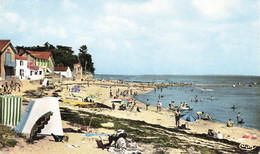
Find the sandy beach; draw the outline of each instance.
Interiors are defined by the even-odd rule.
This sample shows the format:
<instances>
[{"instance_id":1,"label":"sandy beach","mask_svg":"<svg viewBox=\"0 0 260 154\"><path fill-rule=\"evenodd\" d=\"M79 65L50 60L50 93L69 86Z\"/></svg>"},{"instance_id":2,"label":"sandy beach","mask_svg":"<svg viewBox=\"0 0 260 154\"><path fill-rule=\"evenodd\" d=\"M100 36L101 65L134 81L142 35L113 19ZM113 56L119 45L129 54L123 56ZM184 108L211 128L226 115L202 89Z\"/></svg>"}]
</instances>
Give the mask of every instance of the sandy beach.
<instances>
[{"instance_id":1,"label":"sandy beach","mask_svg":"<svg viewBox=\"0 0 260 154\"><path fill-rule=\"evenodd\" d=\"M260 146L259 138L260 134L259 130L240 127L236 126L232 127L226 127L226 124L219 123L200 120L192 123L188 123L188 128L191 130L181 130L181 132L171 132L170 130L175 129L175 112L164 107L160 113L156 112L156 107L150 105L148 110L144 109L146 105L133 99L133 93L141 94L142 93L146 93L154 89L154 85L139 83L124 83L117 81L112 81L89 79L85 81L69 81L53 82L56 88L49 90L45 90L41 92L36 89L40 87L39 83L31 83L28 81L23 81L23 87L21 88L21 92L15 91L11 94L23 96L23 105L22 109L24 110L28 102L34 98L27 92L30 91L37 96L40 93L42 97L51 96L55 93L63 100L68 100L81 101L90 94L95 95L94 101L111 107L109 100L114 99L110 97L110 88L112 91L113 96L115 96L117 91L123 92L127 90L132 91L132 95L123 96L119 95L119 99L129 98L133 100L137 102L136 106L133 111L125 110L127 111L118 110L119 105L116 105L116 109L112 110L107 108L100 108L96 109L90 108L83 108L66 103L60 102L60 107L70 109L76 112L83 111L100 115L108 116L136 121L142 121L152 125L159 125L163 127L164 132L168 132L169 136L173 136L192 145L200 146L218 150L225 153L230 153L222 147L229 147L236 154L236 148L239 149L236 145L232 145L229 143L221 142L218 140L209 140L198 136L201 134L207 134L209 128L222 134L224 139L233 143L241 144L246 144L252 146ZM19 143L13 148L7 148L2 150L3 153L65 153L109 153L108 151L97 148L96 140L101 138L97 136L93 137L87 137L82 133L64 132L65 135L69 136L69 141L64 143L60 142L55 142L51 136L48 136L38 140L34 141L34 144L27 143L24 139L19 139ZM160 150L171 153L180 153L184 152L189 153L200 153L199 151L195 151L192 148L186 149L156 146L153 144L138 142L136 143L143 148L143 153L154 153ZM95 133L113 134L115 131L114 129L98 128L89 128ZM69 121L62 120L63 129L70 128L74 130L79 130L80 126L71 125ZM71 92L73 86L80 86L80 93L75 93ZM242 138L247 132L250 137L249 139ZM102 136L103 141L107 142L108 136ZM257 135L258 139L251 139L252 135ZM142 112L136 112L136 107L140 108ZM181 119L181 124L187 124L187 122ZM114 123L110 123L111 127L113 127Z\"/></svg>"}]
</instances>

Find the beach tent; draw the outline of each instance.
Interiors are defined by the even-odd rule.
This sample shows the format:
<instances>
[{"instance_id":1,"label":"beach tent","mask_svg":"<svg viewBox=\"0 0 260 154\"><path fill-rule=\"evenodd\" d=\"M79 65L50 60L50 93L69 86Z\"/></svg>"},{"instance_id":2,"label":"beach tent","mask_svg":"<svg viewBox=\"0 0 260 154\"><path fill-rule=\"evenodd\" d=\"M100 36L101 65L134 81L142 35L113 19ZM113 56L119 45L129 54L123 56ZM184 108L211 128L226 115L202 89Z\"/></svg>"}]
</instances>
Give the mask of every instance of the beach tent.
<instances>
[{"instance_id":1,"label":"beach tent","mask_svg":"<svg viewBox=\"0 0 260 154\"><path fill-rule=\"evenodd\" d=\"M43 81L42 86L47 86L48 80L46 77Z\"/></svg>"},{"instance_id":2,"label":"beach tent","mask_svg":"<svg viewBox=\"0 0 260 154\"><path fill-rule=\"evenodd\" d=\"M18 96L10 95L1 95L0 98L0 116L1 124L5 125L16 126L20 120L21 116L21 115L22 97Z\"/></svg>"},{"instance_id":3,"label":"beach tent","mask_svg":"<svg viewBox=\"0 0 260 154\"><path fill-rule=\"evenodd\" d=\"M25 110L20 121L15 129L15 131L19 133L30 134L31 131L34 125L38 119L48 112L52 112L53 113L48 122L44 127L39 134L47 135L51 135L51 133L52 133L56 135L63 135L63 131L59 106L59 101L58 103L59 98L55 97L46 97L42 98L30 101Z\"/></svg>"}]
</instances>

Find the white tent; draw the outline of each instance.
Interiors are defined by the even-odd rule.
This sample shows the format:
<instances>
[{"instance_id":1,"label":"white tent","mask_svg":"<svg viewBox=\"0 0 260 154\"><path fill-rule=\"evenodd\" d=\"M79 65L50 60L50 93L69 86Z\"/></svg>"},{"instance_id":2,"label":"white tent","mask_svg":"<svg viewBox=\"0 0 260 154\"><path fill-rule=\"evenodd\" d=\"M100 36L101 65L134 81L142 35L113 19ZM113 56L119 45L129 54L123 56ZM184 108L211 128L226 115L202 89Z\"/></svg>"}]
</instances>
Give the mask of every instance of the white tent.
<instances>
[{"instance_id":1,"label":"white tent","mask_svg":"<svg viewBox=\"0 0 260 154\"><path fill-rule=\"evenodd\" d=\"M15 128L15 131L19 133L30 134L31 130L35 123L41 116L50 111L54 113L53 114L50 118L47 125L43 128L39 134L50 135L52 133L56 135L63 135L63 131L61 117L59 107L59 101L58 103L59 98L55 97L46 97L42 98L30 101L23 114L21 120Z\"/></svg>"},{"instance_id":2,"label":"white tent","mask_svg":"<svg viewBox=\"0 0 260 154\"><path fill-rule=\"evenodd\" d=\"M48 79L46 77L43 81L42 86L47 86Z\"/></svg>"}]
</instances>

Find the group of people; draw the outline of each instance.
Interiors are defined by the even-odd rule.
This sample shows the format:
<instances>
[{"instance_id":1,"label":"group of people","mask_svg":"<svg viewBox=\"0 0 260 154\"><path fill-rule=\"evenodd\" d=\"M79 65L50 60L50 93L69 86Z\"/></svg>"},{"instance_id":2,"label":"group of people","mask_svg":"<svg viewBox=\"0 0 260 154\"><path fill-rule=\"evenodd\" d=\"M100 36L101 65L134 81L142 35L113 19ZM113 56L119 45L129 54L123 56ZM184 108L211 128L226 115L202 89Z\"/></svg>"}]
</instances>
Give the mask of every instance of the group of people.
<instances>
[{"instance_id":1,"label":"group of people","mask_svg":"<svg viewBox=\"0 0 260 154\"><path fill-rule=\"evenodd\" d=\"M238 112L237 117L237 123L243 124L244 123L243 119L240 119L241 114L242 113ZM234 123L230 118L227 123L227 127L233 127Z\"/></svg>"},{"instance_id":2,"label":"group of people","mask_svg":"<svg viewBox=\"0 0 260 154\"><path fill-rule=\"evenodd\" d=\"M210 115L206 113L203 119L203 116L204 112L203 111L199 111L195 113L197 114L197 119L201 119L210 121L214 121L213 120Z\"/></svg>"},{"instance_id":3,"label":"group of people","mask_svg":"<svg viewBox=\"0 0 260 154\"><path fill-rule=\"evenodd\" d=\"M135 107L137 103L136 101L132 102L133 101L129 101L126 103L122 103L120 104L118 109L121 110L128 110L132 112ZM115 104L113 101L112 106L112 110L115 110L116 105ZM138 112L142 112L141 111L139 107L136 107L136 111Z\"/></svg>"},{"instance_id":4,"label":"group of people","mask_svg":"<svg viewBox=\"0 0 260 154\"><path fill-rule=\"evenodd\" d=\"M181 102L179 106L179 107L188 108L189 108L189 105L187 103L183 102Z\"/></svg>"},{"instance_id":5,"label":"group of people","mask_svg":"<svg viewBox=\"0 0 260 154\"><path fill-rule=\"evenodd\" d=\"M109 152L116 153L133 153L140 154L143 149L139 147L138 146L136 143L132 143L132 142L127 140L127 133L124 132L124 130L117 130L115 134L111 135L108 137L109 143L105 144L101 143L103 144L98 145L99 148L106 149L104 148L108 149ZM113 142L114 146L112 144Z\"/></svg>"},{"instance_id":6,"label":"group of people","mask_svg":"<svg viewBox=\"0 0 260 154\"><path fill-rule=\"evenodd\" d=\"M2 85L0 87L0 93L3 94L11 94L14 89L16 91L17 87L19 92L20 92L21 85L20 84L16 82L11 81L8 83L9 82L2 83Z\"/></svg>"}]
</instances>

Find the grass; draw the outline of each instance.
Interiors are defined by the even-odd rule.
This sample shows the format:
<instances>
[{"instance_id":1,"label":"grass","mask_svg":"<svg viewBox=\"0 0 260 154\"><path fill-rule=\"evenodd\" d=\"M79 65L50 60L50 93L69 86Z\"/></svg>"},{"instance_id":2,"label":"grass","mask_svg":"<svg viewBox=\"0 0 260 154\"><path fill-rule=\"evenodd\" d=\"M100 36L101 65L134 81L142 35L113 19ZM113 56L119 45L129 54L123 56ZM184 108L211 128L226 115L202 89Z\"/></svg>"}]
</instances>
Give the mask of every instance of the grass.
<instances>
[{"instance_id":1,"label":"grass","mask_svg":"<svg viewBox=\"0 0 260 154\"><path fill-rule=\"evenodd\" d=\"M0 125L0 149L8 147L13 147L19 142L15 139L18 138L24 138L26 137L21 134L16 133L14 130L9 127L2 125Z\"/></svg>"}]
</instances>

